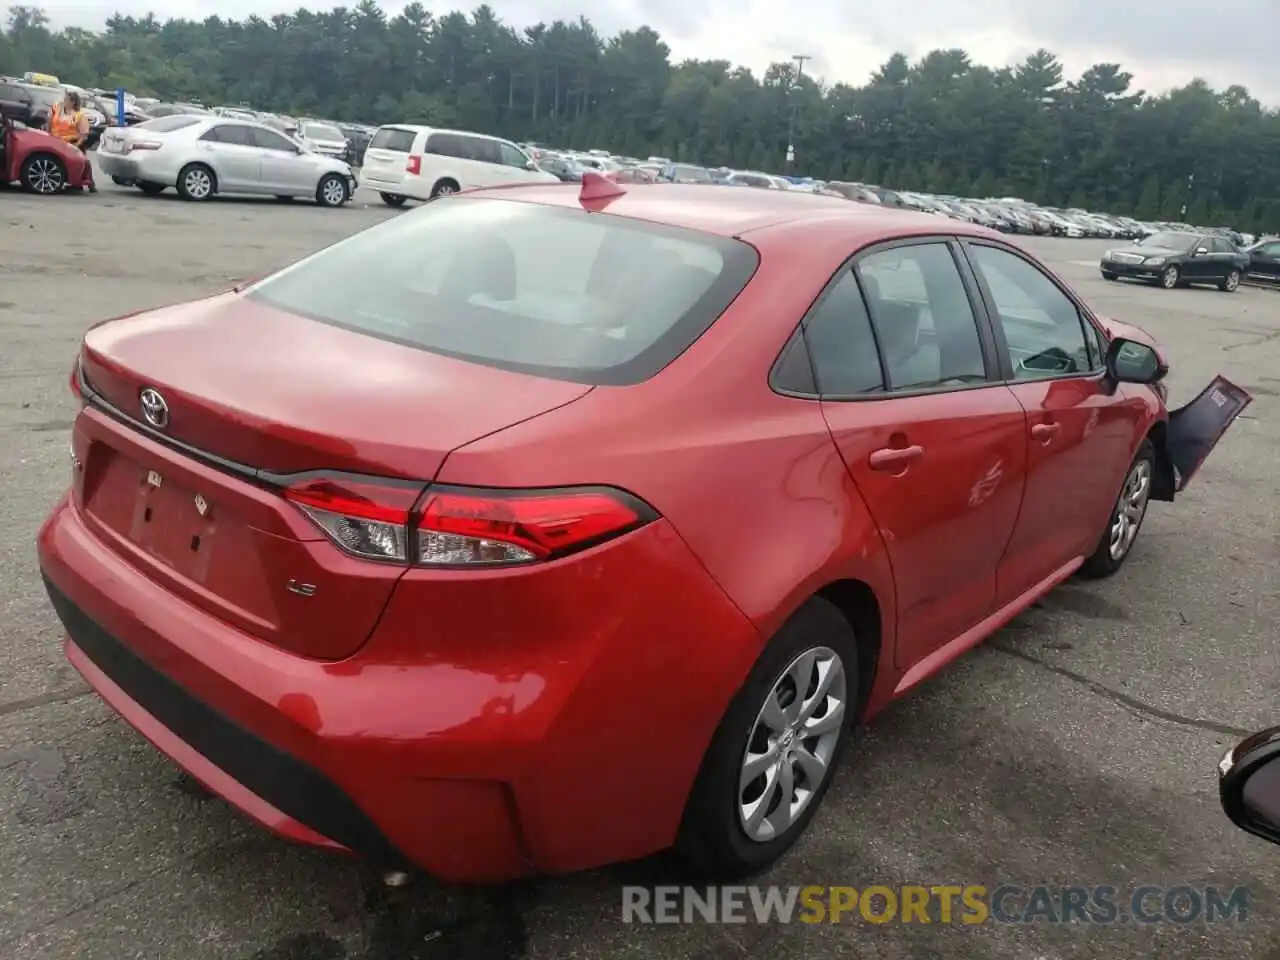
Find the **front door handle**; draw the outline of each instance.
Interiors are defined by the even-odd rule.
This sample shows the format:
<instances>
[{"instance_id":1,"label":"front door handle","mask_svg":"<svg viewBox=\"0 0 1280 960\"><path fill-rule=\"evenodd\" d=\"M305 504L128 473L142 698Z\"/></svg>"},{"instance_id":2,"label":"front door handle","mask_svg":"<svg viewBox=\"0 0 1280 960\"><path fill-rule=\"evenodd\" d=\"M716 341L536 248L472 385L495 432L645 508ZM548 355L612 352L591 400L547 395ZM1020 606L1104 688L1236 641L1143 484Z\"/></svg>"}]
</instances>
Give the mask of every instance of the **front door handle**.
<instances>
[{"instance_id":1,"label":"front door handle","mask_svg":"<svg viewBox=\"0 0 1280 960\"><path fill-rule=\"evenodd\" d=\"M1038 423L1031 427L1031 437L1041 440L1046 443L1053 439L1060 430L1060 424L1056 423Z\"/></svg>"},{"instance_id":2,"label":"front door handle","mask_svg":"<svg viewBox=\"0 0 1280 960\"><path fill-rule=\"evenodd\" d=\"M877 471L898 473L917 460L924 454L924 448L918 445L913 445L901 448L885 448L874 451L869 455L869 465L871 469Z\"/></svg>"}]
</instances>

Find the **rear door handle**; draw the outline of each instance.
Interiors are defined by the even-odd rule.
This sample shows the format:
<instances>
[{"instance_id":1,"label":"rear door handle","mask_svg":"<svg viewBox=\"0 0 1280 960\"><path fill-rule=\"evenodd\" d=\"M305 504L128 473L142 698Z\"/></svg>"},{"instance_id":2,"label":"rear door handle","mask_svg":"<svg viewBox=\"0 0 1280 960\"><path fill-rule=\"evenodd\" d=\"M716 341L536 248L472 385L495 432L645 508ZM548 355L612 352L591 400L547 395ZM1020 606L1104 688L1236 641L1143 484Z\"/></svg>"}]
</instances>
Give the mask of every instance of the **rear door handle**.
<instances>
[{"instance_id":1,"label":"rear door handle","mask_svg":"<svg viewBox=\"0 0 1280 960\"><path fill-rule=\"evenodd\" d=\"M1031 426L1031 433L1032 437L1047 442L1057 435L1060 429L1060 424L1056 423L1039 423Z\"/></svg>"},{"instance_id":2,"label":"rear door handle","mask_svg":"<svg viewBox=\"0 0 1280 960\"><path fill-rule=\"evenodd\" d=\"M924 448L918 445L914 445L903 448L885 448L874 451L869 455L869 465L872 470L887 472L899 472L920 458L924 452Z\"/></svg>"}]
</instances>

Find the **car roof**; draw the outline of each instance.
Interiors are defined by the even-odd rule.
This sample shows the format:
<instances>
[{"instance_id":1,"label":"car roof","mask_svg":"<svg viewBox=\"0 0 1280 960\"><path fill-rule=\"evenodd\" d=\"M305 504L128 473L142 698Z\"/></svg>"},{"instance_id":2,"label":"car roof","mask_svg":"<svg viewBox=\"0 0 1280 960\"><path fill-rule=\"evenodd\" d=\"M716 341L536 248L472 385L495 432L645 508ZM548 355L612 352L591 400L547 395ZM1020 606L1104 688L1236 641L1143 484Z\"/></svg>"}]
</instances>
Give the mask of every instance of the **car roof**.
<instances>
[{"instance_id":1,"label":"car roof","mask_svg":"<svg viewBox=\"0 0 1280 960\"><path fill-rule=\"evenodd\" d=\"M836 233L857 243L871 238L936 233L988 237L1000 235L986 228L925 214L800 191L736 189L710 184L626 184L624 193L607 201L607 214L674 226L729 237L807 227L823 233ZM523 184L466 191L464 195L521 201L565 208L579 208L579 184Z\"/></svg>"}]
</instances>

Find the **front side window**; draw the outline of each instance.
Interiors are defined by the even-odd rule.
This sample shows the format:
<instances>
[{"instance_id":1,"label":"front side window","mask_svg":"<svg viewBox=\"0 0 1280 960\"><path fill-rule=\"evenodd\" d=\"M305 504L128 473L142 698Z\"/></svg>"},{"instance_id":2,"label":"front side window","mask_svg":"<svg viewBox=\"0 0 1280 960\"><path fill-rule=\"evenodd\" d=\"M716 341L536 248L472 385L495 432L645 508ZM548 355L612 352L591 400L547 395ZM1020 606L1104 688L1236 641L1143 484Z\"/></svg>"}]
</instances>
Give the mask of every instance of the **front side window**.
<instances>
[{"instance_id":1,"label":"front side window","mask_svg":"<svg viewBox=\"0 0 1280 960\"><path fill-rule=\"evenodd\" d=\"M700 337L744 287L759 262L754 249L741 241L616 217L492 198L460 197L435 201L328 248L254 286L248 295L280 309L350 330L482 364L586 383L635 383L652 376Z\"/></svg>"},{"instance_id":2,"label":"front side window","mask_svg":"<svg viewBox=\"0 0 1280 960\"><path fill-rule=\"evenodd\" d=\"M529 158L521 151L512 145L504 143L499 144L501 162L507 166L524 169L529 165Z\"/></svg>"},{"instance_id":3,"label":"front side window","mask_svg":"<svg viewBox=\"0 0 1280 960\"><path fill-rule=\"evenodd\" d=\"M985 284L995 319L1003 333L1012 364L1014 379L1039 379L1087 373L1095 369L1086 340L1079 311L1073 301L1037 267L1013 253L986 245L973 245L969 248L975 269Z\"/></svg>"},{"instance_id":4,"label":"front side window","mask_svg":"<svg viewBox=\"0 0 1280 960\"><path fill-rule=\"evenodd\" d=\"M296 154L298 150L294 143L276 132L260 128L250 128L253 145L261 148L285 153Z\"/></svg>"},{"instance_id":5,"label":"front side window","mask_svg":"<svg viewBox=\"0 0 1280 960\"><path fill-rule=\"evenodd\" d=\"M918 390L959 386L988 380L978 326L965 286L948 245L942 242L893 247L860 258L856 267L882 352L890 390Z\"/></svg>"}]
</instances>

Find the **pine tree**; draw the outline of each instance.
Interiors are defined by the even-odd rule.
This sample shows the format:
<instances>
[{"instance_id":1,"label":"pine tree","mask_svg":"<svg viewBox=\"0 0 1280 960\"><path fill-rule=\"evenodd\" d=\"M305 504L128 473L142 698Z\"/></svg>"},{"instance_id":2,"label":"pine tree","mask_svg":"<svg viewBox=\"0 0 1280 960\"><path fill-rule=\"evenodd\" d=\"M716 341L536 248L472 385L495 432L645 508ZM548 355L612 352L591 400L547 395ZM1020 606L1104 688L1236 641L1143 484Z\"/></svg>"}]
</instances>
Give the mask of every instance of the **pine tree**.
<instances>
[{"instance_id":1,"label":"pine tree","mask_svg":"<svg viewBox=\"0 0 1280 960\"><path fill-rule=\"evenodd\" d=\"M1141 220L1154 220L1159 218L1161 213L1160 202L1160 189L1158 175L1153 174L1146 180L1134 211L1135 217Z\"/></svg>"}]
</instances>

